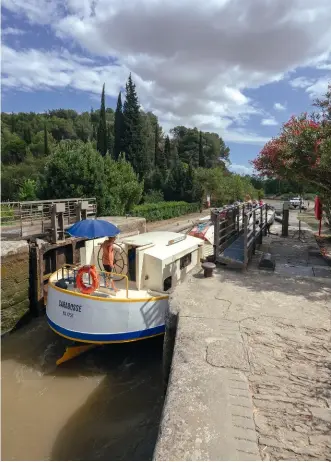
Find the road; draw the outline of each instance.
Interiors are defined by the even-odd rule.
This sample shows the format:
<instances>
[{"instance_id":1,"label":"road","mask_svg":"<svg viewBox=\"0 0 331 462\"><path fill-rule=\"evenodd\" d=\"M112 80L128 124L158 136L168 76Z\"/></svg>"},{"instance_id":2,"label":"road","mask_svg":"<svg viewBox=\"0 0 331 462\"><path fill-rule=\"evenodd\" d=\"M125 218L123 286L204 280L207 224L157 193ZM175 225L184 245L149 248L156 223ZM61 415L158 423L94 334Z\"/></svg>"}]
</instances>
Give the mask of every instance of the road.
<instances>
[{"instance_id":1,"label":"road","mask_svg":"<svg viewBox=\"0 0 331 462\"><path fill-rule=\"evenodd\" d=\"M185 215L171 219L158 221L154 222L147 222L147 231L175 231L180 229L187 225L187 227L193 226L195 222L196 222L201 218L206 216L210 216L210 209L206 209L200 212Z\"/></svg>"}]
</instances>

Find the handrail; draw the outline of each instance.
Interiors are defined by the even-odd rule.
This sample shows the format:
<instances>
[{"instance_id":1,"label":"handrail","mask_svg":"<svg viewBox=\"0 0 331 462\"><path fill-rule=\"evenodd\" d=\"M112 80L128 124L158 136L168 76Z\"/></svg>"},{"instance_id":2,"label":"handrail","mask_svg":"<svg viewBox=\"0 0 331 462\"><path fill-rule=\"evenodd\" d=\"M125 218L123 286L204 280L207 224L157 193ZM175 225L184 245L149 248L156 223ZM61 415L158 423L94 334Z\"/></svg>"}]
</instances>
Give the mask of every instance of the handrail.
<instances>
[{"instance_id":1,"label":"handrail","mask_svg":"<svg viewBox=\"0 0 331 462\"><path fill-rule=\"evenodd\" d=\"M128 276L124 274L112 272L101 271L97 270L97 273L102 274L102 273L110 275L121 276L119 277L124 277L126 281L126 296L127 300L129 298L128 294L129 288L129 283Z\"/></svg>"},{"instance_id":2,"label":"handrail","mask_svg":"<svg viewBox=\"0 0 331 462\"><path fill-rule=\"evenodd\" d=\"M118 276L126 279L126 297L128 300L129 296L129 280L127 275L119 273L111 272L96 270L98 274L110 275L111 276ZM64 277L63 274L63 269L67 269L68 271L68 276L66 277L69 277L69 271L70 269L75 270L80 266L82 265L77 265L66 263L61 266L57 271L56 269L57 279L58 279L59 272L62 270L62 277Z\"/></svg>"}]
</instances>

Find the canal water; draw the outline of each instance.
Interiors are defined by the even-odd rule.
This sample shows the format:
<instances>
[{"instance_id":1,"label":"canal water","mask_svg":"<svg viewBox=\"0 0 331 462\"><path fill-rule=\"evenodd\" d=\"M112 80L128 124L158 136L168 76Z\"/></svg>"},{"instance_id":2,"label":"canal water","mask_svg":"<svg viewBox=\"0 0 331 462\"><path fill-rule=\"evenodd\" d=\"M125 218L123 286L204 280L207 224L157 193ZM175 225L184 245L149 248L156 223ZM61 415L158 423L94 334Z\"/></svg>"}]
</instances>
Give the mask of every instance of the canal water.
<instances>
[{"instance_id":1,"label":"canal water","mask_svg":"<svg viewBox=\"0 0 331 462\"><path fill-rule=\"evenodd\" d=\"M62 355L67 341L59 337L48 328L45 318L41 316L14 333L2 339L2 360L1 431L2 443L1 452L2 460L151 460L157 436L163 403L162 358L163 337L125 344L101 346L56 368L55 361Z\"/></svg>"}]
</instances>

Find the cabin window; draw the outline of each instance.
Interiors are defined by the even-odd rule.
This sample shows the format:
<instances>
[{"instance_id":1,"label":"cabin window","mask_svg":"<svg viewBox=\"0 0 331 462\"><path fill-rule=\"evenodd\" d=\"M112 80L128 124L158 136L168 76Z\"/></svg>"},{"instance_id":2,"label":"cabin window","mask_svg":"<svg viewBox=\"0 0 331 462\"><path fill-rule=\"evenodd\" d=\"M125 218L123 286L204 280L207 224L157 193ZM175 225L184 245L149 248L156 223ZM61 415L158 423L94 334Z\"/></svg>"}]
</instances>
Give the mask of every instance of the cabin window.
<instances>
[{"instance_id":1,"label":"cabin window","mask_svg":"<svg viewBox=\"0 0 331 462\"><path fill-rule=\"evenodd\" d=\"M181 270L190 265L192 261L192 253L189 253L180 258L180 270Z\"/></svg>"},{"instance_id":2,"label":"cabin window","mask_svg":"<svg viewBox=\"0 0 331 462\"><path fill-rule=\"evenodd\" d=\"M167 277L164 281L163 291L164 289L164 291L168 291L172 286L172 276Z\"/></svg>"}]
</instances>

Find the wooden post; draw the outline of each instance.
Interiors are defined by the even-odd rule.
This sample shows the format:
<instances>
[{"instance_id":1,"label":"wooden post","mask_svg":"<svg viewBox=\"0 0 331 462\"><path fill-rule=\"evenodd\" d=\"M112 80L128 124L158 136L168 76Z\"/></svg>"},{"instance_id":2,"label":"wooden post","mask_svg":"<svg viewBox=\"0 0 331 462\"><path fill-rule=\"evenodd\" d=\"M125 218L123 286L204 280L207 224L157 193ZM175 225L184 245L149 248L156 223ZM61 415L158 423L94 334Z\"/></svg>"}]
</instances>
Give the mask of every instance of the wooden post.
<instances>
[{"instance_id":1,"label":"wooden post","mask_svg":"<svg viewBox=\"0 0 331 462\"><path fill-rule=\"evenodd\" d=\"M19 208L20 224L20 237L24 236L23 235L23 226L22 215L21 202L19 202Z\"/></svg>"},{"instance_id":2,"label":"wooden post","mask_svg":"<svg viewBox=\"0 0 331 462\"><path fill-rule=\"evenodd\" d=\"M52 227L51 236L51 242L57 242L57 223L56 208L55 204L52 205L51 218L51 229Z\"/></svg>"},{"instance_id":3,"label":"wooden post","mask_svg":"<svg viewBox=\"0 0 331 462\"><path fill-rule=\"evenodd\" d=\"M266 237L267 233L268 217L268 209L267 204L264 204L265 210L265 219L264 234Z\"/></svg>"},{"instance_id":4,"label":"wooden post","mask_svg":"<svg viewBox=\"0 0 331 462\"><path fill-rule=\"evenodd\" d=\"M216 262L219 254L219 242L220 224L220 218L218 212L216 215L215 213L214 232L214 259Z\"/></svg>"},{"instance_id":5,"label":"wooden post","mask_svg":"<svg viewBox=\"0 0 331 462\"><path fill-rule=\"evenodd\" d=\"M282 228L282 235L283 237L287 237L288 236L289 220L289 204L288 202L284 202L283 205L283 209ZM299 223L300 225L300 220Z\"/></svg>"},{"instance_id":6,"label":"wooden post","mask_svg":"<svg viewBox=\"0 0 331 462\"><path fill-rule=\"evenodd\" d=\"M29 265L30 266L29 273L29 291L30 311L33 316L38 316L43 312L44 300L44 292L43 294L44 287L43 274L44 270L43 259L43 250L36 246L30 246Z\"/></svg>"},{"instance_id":7,"label":"wooden post","mask_svg":"<svg viewBox=\"0 0 331 462\"><path fill-rule=\"evenodd\" d=\"M253 212L253 239L254 237L253 244L253 254L255 254L256 244L256 209L254 209Z\"/></svg>"},{"instance_id":8,"label":"wooden post","mask_svg":"<svg viewBox=\"0 0 331 462\"><path fill-rule=\"evenodd\" d=\"M247 244L248 238L247 240L248 226L248 219L247 215L244 215L243 227L244 229L244 265L245 269L248 263L248 253Z\"/></svg>"},{"instance_id":9,"label":"wooden post","mask_svg":"<svg viewBox=\"0 0 331 462\"><path fill-rule=\"evenodd\" d=\"M68 224L72 223L71 222L70 217L71 219L70 214L70 203L68 200L67 204L68 208Z\"/></svg>"},{"instance_id":10,"label":"wooden post","mask_svg":"<svg viewBox=\"0 0 331 462\"><path fill-rule=\"evenodd\" d=\"M264 226L263 221L263 206L261 206L260 211L260 230L259 239L259 243L261 246L263 239L263 230Z\"/></svg>"}]
</instances>

